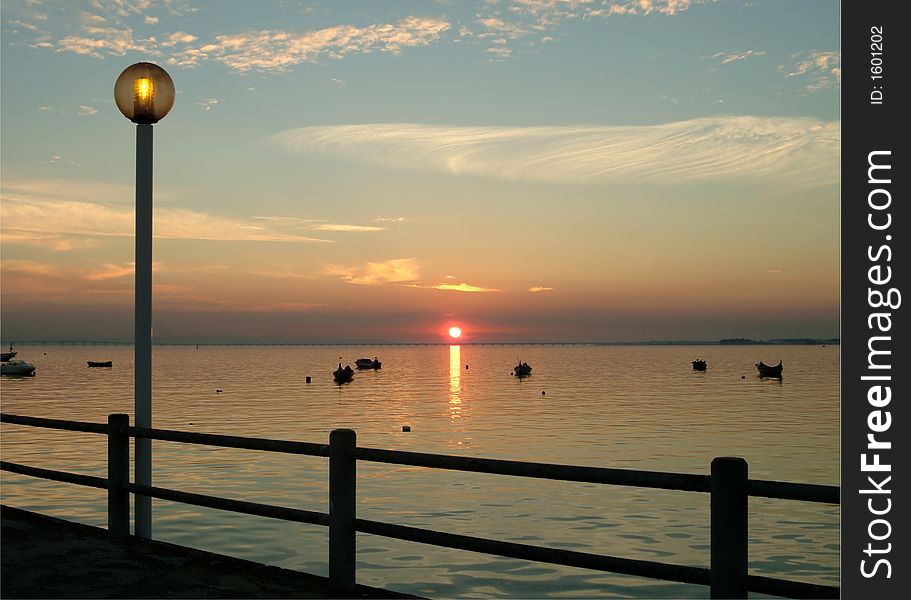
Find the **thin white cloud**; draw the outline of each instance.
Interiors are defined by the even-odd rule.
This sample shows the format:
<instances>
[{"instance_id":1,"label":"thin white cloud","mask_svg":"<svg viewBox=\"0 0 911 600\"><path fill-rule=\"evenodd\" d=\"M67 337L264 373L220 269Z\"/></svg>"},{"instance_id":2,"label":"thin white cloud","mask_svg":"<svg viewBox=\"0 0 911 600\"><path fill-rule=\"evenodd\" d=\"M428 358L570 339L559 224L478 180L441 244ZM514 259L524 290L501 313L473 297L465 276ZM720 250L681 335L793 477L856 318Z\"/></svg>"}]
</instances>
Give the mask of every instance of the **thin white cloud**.
<instances>
[{"instance_id":1,"label":"thin white cloud","mask_svg":"<svg viewBox=\"0 0 911 600\"><path fill-rule=\"evenodd\" d=\"M463 282L458 284L438 284L430 287L437 290L462 292L469 293L476 293L499 292L500 290L492 288L486 288L469 284Z\"/></svg>"},{"instance_id":2,"label":"thin white cloud","mask_svg":"<svg viewBox=\"0 0 911 600\"><path fill-rule=\"evenodd\" d=\"M159 17L149 16L145 16L144 19L145 24L150 25L157 25L159 21Z\"/></svg>"},{"instance_id":3,"label":"thin white cloud","mask_svg":"<svg viewBox=\"0 0 911 600\"><path fill-rule=\"evenodd\" d=\"M4 259L0 263L3 272L10 273L19 273L42 276L58 277L67 273L62 267L34 261L18 259Z\"/></svg>"},{"instance_id":4,"label":"thin white cloud","mask_svg":"<svg viewBox=\"0 0 911 600\"><path fill-rule=\"evenodd\" d=\"M133 191L129 186L88 182L4 180L0 197L0 219L4 235L4 242L22 239L33 245L45 238L49 246L59 246L59 237L131 237L134 233L134 210L132 204L100 203L99 198L131 198ZM219 216L181 208L166 207L155 210L155 237L161 239L181 239L231 241L330 242L326 240L283 231L275 227L252 220ZM12 240L6 236L14 233Z\"/></svg>"},{"instance_id":5,"label":"thin white cloud","mask_svg":"<svg viewBox=\"0 0 911 600\"><path fill-rule=\"evenodd\" d=\"M651 126L469 127L410 124L372 124L305 127L276 134L271 140L290 151L331 154L354 161L386 167L434 171L457 175L483 176L515 181L591 184L642 182L665 184L704 180L786 181L808 185L837 182L840 153L840 123L804 118L730 117L703 118Z\"/></svg>"},{"instance_id":6,"label":"thin white cloud","mask_svg":"<svg viewBox=\"0 0 911 600\"><path fill-rule=\"evenodd\" d=\"M135 274L135 263L130 263L126 265L116 265L112 263L106 263L99 268L90 272L85 275L86 279L93 281L99 281L131 276Z\"/></svg>"},{"instance_id":7,"label":"thin white cloud","mask_svg":"<svg viewBox=\"0 0 911 600\"><path fill-rule=\"evenodd\" d=\"M201 107L205 110L208 111L214 106L218 105L220 101L216 98L210 98L204 101L198 102L197 101L196 105Z\"/></svg>"},{"instance_id":8,"label":"thin white cloud","mask_svg":"<svg viewBox=\"0 0 911 600\"><path fill-rule=\"evenodd\" d=\"M165 47L171 47L180 44L188 44L197 40L197 37L186 32L178 31L167 36L160 44Z\"/></svg>"},{"instance_id":9,"label":"thin white cloud","mask_svg":"<svg viewBox=\"0 0 911 600\"><path fill-rule=\"evenodd\" d=\"M339 224L326 223L320 220L283 216L255 216L254 220L264 221L278 227L289 227L314 231L349 232L371 232L384 231L385 227L365 225ZM380 219L374 219L374 221L380 221Z\"/></svg>"},{"instance_id":10,"label":"thin white cloud","mask_svg":"<svg viewBox=\"0 0 911 600\"><path fill-rule=\"evenodd\" d=\"M502 61L508 58L512 55L512 50L506 47L495 46L497 47L491 47L486 49L486 52L495 56L494 60L498 60Z\"/></svg>"},{"instance_id":11,"label":"thin white cloud","mask_svg":"<svg viewBox=\"0 0 911 600\"><path fill-rule=\"evenodd\" d=\"M404 283L419 280L419 266L417 260L413 258L399 258L380 262L368 262L363 267L355 266L330 265L325 268L324 273L337 276L349 283L361 285L381 285L393 283Z\"/></svg>"},{"instance_id":12,"label":"thin white cloud","mask_svg":"<svg viewBox=\"0 0 911 600\"><path fill-rule=\"evenodd\" d=\"M537 286L535 286L528 289L528 292L533 293L538 293L543 292L552 291L555 289L551 287Z\"/></svg>"},{"instance_id":13,"label":"thin white cloud","mask_svg":"<svg viewBox=\"0 0 911 600\"><path fill-rule=\"evenodd\" d=\"M311 227L312 230L319 231L346 232L371 232L384 231L386 228L375 226L347 225L346 224L319 224Z\"/></svg>"},{"instance_id":14,"label":"thin white cloud","mask_svg":"<svg viewBox=\"0 0 911 600\"><path fill-rule=\"evenodd\" d=\"M215 41L179 52L168 61L172 64L191 66L197 64L202 60L216 60L239 72L252 70L271 71L285 71L298 64L305 62L313 62L322 58L341 58L349 54L380 52L398 54L402 48L428 45L438 40L441 34L451 28L450 24L443 20L410 16L403 19L396 24L375 24L364 27L342 25L301 33L282 30L265 30L215 36Z\"/></svg>"},{"instance_id":15,"label":"thin white cloud","mask_svg":"<svg viewBox=\"0 0 911 600\"><path fill-rule=\"evenodd\" d=\"M80 110L77 114L80 116L89 116L97 114L98 110L90 106L84 105L80 105Z\"/></svg>"},{"instance_id":16,"label":"thin white cloud","mask_svg":"<svg viewBox=\"0 0 911 600\"><path fill-rule=\"evenodd\" d=\"M534 46L536 42L530 38L515 47L503 48L505 42L515 42L533 34L542 42L554 41L554 35L560 35L562 23L573 20L588 20L613 18L619 16L652 15L673 15L688 9L692 3L700 0L510 0L507 13L502 10L504 6L496 2L486 3L480 7L473 27L462 26L459 31L459 40L470 40L479 44L496 44L485 51L496 56L495 61L504 61L516 53Z\"/></svg>"},{"instance_id":17,"label":"thin white cloud","mask_svg":"<svg viewBox=\"0 0 911 600\"><path fill-rule=\"evenodd\" d=\"M155 56L161 55L153 38L145 39L134 39L132 28L104 27L91 26L84 28L84 35L73 35L62 38L57 43L56 47L58 51L66 51L98 58L103 58L105 54L122 56L129 51L133 51Z\"/></svg>"},{"instance_id":18,"label":"thin white cloud","mask_svg":"<svg viewBox=\"0 0 911 600\"><path fill-rule=\"evenodd\" d=\"M99 241L91 238L80 238L66 237L62 235L27 231L17 231L2 229L2 240L4 244L10 244L43 248L59 252L66 252L78 249L85 249L96 248L101 245Z\"/></svg>"},{"instance_id":19,"label":"thin white cloud","mask_svg":"<svg viewBox=\"0 0 911 600\"><path fill-rule=\"evenodd\" d=\"M747 50L742 52L732 53L719 52L713 55L712 58L720 60L721 64L727 64L733 62L741 61L752 57L763 56L767 54L767 51L763 50L759 51L751 50Z\"/></svg>"},{"instance_id":20,"label":"thin white cloud","mask_svg":"<svg viewBox=\"0 0 911 600\"><path fill-rule=\"evenodd\" d=\"M38 27L31 23L26 22L20 19L13 19L8 22L12 25L26 29L30 31L36 32L40 31Z\"/></svg>"},{"instance_id":21,"label":"thin white cloud","mask_svg":"<svg viewBox=\"0 0 911 600\"><path fill-rule=\"evenodd\" d=\"M780 65L779 70L788 70L787 77L799 78L807 81L805 89L812 92L829 88L841 84L841 53L837 51L810 51L794 55L795 63L789 66Z\"/></svg>"}]
</instances>

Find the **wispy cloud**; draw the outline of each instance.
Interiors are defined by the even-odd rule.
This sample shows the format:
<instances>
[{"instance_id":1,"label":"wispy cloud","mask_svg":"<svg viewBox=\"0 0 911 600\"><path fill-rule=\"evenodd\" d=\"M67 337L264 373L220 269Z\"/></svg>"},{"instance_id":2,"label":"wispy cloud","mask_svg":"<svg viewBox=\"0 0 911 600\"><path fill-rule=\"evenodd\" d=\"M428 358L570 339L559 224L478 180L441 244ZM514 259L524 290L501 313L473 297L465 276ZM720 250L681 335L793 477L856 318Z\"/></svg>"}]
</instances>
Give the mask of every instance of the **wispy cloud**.
<instances>
[{"instance_id":1,"label":"wispy cloud","mask_svg":"<svg viewBox=\"0 0 911 600\"><path fill-rule=\"evenodd\" d=\"M329 153L351 160L386 167L428 170L457 175L484 176L516 181L592 184L639 182L670 184L688 181L722 179L781 181L811 185L837 182L840 151L840 123L804 118L731 117L703 118L651 126L475 127L410 124L371 124L306 127L275 134L272 141L290 151Z\"/></svg>"},{"instance_id":2,"label":"wispy cloud","mask_svg":"<svg viewBox=\"0 0 911 600\"><path fill-rule=\"evenodd\" d=\"M98 269L86 274L86 279L93 281L99 281L131 276L135 274L135 263L130 263L126 265L118 265L110 263L106 263Z\"/></svg>"},{"instance_id":3,"label":"wispy cloud","mask_svg":"<svg viewBox=\"0 0 911 600\"><path fill-rule=\"evenodd\" d=\"M319 231L348 232L371 232L384 231L386 228L374 226L351 225L343 224L319 224L311 227L312 230Z\"/></svg>"},{"instance_id":4,"label":"wispy cloud","mask_svg":"<svg viewBox=\"0 0 911 600\"><path fill-rule=\"evenodd\" d=\"M197 36L185 32L179 31L166 36L164 41L161 42L161 46L170 47L180 44L188 44L197 40Z\"/></svg>"},{"instance_id":5,"label":"wispy cloud","mask_svg":"<svg viewBox=\"0 0 911 600\"><path fill-rule=\"evenodd\" d=\"M551 287L535 286L528 289L528 292L533 293L538 293L543 292L552 291L555 289Z\"/></svg>"},{"instance_id":6,"label":"wispy cloud","mask_svg":"<svg viewBox=\"0 0 911 600\"><path fill-rule=\"evenodd\" d=\"M804 88L808 91L817 91L829 88L841 83L841 53L837 51L810 51L793 55L795 62L791 65L780 65L779 70L788 71L787 77L804 79L808 82Z\"/></svg>"},{"instance_id":7,"label":"wispy cloud","mask_svg":"<svg viewBox=\"0 0 911 600\"><path fill-rule=\"evenodd\" d=\"M365 285L382 285L392 283L401 283L417 281L419 277L419 266L417 260L413 258L399 258L378 262L369 262L362 266L328 265L324 270L325 274L335 275L352 284Z\"/></svg>"},{"instance_id":8,"label":"wispy cloud","mask_svg":"<svg viewBox=\"0 0 911 600\"><path fill-rule=\"evenodd\" d=\"M90 182L4 180L0 200L0 214L5 243L21 241L34 245L46 240L49 246L61 249L59 236L117 237L132 236L134 231L134 211L131 205L117 204L115 199L132 197L132 189L128 186ZM175 207L156 208L155 217L155 237L162 239L181 239L230 241L332 242L327 240L285 231L253 219L232 218ZM100 198L110 198L110 203L95 201Z\"/></svg>"},{"instance_id":9,"label":"wispy cloud","mask_svg":"<svg viewBox=\"0 0 911 600\"><path fill-rule=\"evenodd\" d=\"M89 116L97 114L98 110L90 106L84 105L80 105L80 110L77 114L80 116Z\"/></svg>"},{"instance_id":10,"label":"wispy cloud","mask_svg":"<svg viewBox=\"0 0 911 600\"><path fill-rule=\"evenodd\" d=\"M253 219L266 222L278 227L287 227L312 231L339 232L372 232L385 231L385 227L366 225L327 223L317 219L305 219L296 217L280 216L257 216ZM374 219L374 221L381 222L381 219Z\"/></svg>"},{"instance_id":11,"label":"wispy cloud","mask_svg":"<svg viewBox=\"0 0 911 600\"><path fill-rule=\"evenodd\" d=\"M468 284L463 282L458 284L446 284L446 283L429 286L432 289L472 293L498 292L500 290L492 288L486 288Z\"/></svg>"},{"instance_id":12,"label":"wispy cloud","mask_svg":"<svg viewBox=\"0 0 911 600\"><path fill-rule=\"evenodd\" d=\"M490 2L482 4L472 27L461 25L458 32L459 37L455 41L489 46L484 51L493 56L492 61L501 62L513 56L515 52L532 48L536 42L549 42L561 34L561 26L566 22L576 20L590 20L620 16L650 15L654 14L673 15L688 9L692 0L512 0L508 3Z\"/></svg>"},{"instance_id":13,"label":"wispy cloud","mask_svg":"<svg viewBox=\"0 0 911 600\"><path fill-rule=\"evenodd\" d=\"M169 59L168 63L189 66L198 64L201 60L215 60L223 63L235 71L244 72L251 70L270 71L285 71L297 64L316 61L324 57L338 59L350 54L381 52L396 54L406 47L426 46L438 40L441 34L451 28L450 24L443 20L411 16L403 19L395 24L375 24L363 27L340 25L314 31L298 32L283 30L262 30L216 36L213 42L186 48Z\"/></svg>"},{"instance_id":14,"label":"wispy cloud","mask_svg":"<svg viewBox=\"0 0 911 600\"><path fill-rule=\"evenodd\" d=\"M495 57L491 60L504 60L508 58L512 55L512 51L510 48L499 46L486 48L486 52L493 55Z\"/></svg>"},{"instance_id":15,"label":"wispy cloud","mask_svg":"<svg viewBox=\"0 0 911 600\"><path fill-rule=\"evenodd\" d=\"M751 50L747 50L742 52L731 53L719 52L713 55L712 58L720 60L721 64L726 64L744 60L748 58L767 55L767 51L763 50L759 51Z\"/></svg>"},{"instance_id":16,"label":"wispy cloud","mask_svg":"<svg viewBox=\"0 0 911 600\"><path fill-rule=\"evenodd\" d=\"M210 98L204 101L198 102L197 101L196 105L201 107L205 110L208 111L214 106L218 105L220 101L216 98Z\"/></svg>"},{"instance_id":17,"label":"wispy cloud","mask_svg":"<svg viewBox=\"0 0 911 600\"><path fill-rule=\"evenodd\" d=\"M122 56L130 51L137 52L153 56L161 56L154 38L134 38L132 29L128 28L88 26L81 34L67 36L59 40L56 44L57 51L67 51L102 59L106 55L113 55Z\"/></svg>"}]
</instances>

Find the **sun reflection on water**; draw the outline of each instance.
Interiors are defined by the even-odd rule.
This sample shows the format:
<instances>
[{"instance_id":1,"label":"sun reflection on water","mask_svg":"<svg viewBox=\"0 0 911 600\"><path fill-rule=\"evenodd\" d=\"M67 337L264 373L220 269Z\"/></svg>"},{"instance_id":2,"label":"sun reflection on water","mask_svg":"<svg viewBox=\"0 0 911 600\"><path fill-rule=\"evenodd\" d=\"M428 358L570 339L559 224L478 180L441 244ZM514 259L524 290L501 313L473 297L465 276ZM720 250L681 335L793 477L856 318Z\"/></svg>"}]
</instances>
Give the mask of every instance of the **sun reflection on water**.
<instances>
[{"instance_id":1,"label":"sun reflection on water","mask_svg":"<svg viewBox=\"0 0 911 600\"><path fill-rule=\"evenodd\" d=\"M449 392L448 396L450 411L450 418L453 422L461 417L462 410L461 385L461 358L459 345L451 345L449 349L450 350L449 373Z\"/></svg>"}]
</instances>

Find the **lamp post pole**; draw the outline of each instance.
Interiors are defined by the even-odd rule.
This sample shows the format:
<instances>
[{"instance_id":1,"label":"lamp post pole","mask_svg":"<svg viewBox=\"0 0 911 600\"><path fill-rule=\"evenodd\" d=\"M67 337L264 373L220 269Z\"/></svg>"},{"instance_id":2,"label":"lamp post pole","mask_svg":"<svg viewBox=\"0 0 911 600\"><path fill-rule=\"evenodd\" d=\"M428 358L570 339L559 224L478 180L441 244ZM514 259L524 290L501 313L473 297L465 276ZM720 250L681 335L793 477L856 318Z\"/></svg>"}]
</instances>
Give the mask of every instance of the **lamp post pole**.
<instances>
[{"instance_id":1,"label":"lamp post pole","mask_svg":"<svg viewBox=\"0 0 911 600\"><path fill-rule=\"evenodd\" d=\"M126 68L119 76L114 87L115 103L122 114L136 125L136 190L134 345L134 421L137 428L152 428L152 273L153 187L153 125L166 116L173 105L175 93L174 84L167 72L153 63L139 62ZM139 485L152 486L152 445L150 439L135 437L134 482ZM134 532L137 537L152 539L152 497L135 494Z\"/></svg>"},{"instance_id":2,"label":"lamp post pole","mask_svg":"<svg viewBox=\"0 0 911 600\"><path fill-rule=\"evenodd\" d=\"M153 137L153 124L143 123L136 126L136 186L135 273L134 358L134 410L136 427L152 428L152 243ZM135 444L135 480L136 484L152 486L152 445L150 439L137 437ZM136 494L135 499L135 536L151 539L151 497Z\"/></svg>"}]
</instances>

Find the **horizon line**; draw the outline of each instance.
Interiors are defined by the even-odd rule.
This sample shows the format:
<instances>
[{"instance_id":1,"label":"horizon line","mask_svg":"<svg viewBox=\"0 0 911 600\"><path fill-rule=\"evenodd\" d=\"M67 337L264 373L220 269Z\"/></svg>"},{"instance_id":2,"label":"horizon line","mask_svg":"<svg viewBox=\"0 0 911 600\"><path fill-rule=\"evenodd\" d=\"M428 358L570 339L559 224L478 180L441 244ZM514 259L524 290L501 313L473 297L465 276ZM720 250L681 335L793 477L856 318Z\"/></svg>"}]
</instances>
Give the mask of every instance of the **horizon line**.
<instances>
[{"instance_id":1,"label":"horizon line","mask_svg":"<svg viewBox=\"0 0 911 600\"><path fill-rule=\"evenodd\" d=\"M753 345L757 344L800 345L840 344L840 337L820 338L799 337L797 338L773 338L763 339L741 338L726 338L718 340L649 340L627 341L459 341L406 341L384 342L356 341L294 342L266 341L208 341L200 342L170 341L152 342L156 346L281 346L285 347L298 346L450 346L454 345L475 346L625 346L648 345ZM134 341L116 340L28 340L0 342L0 346L10 345L37 346L134 346Z\"/></svg>"}]
</instances>

